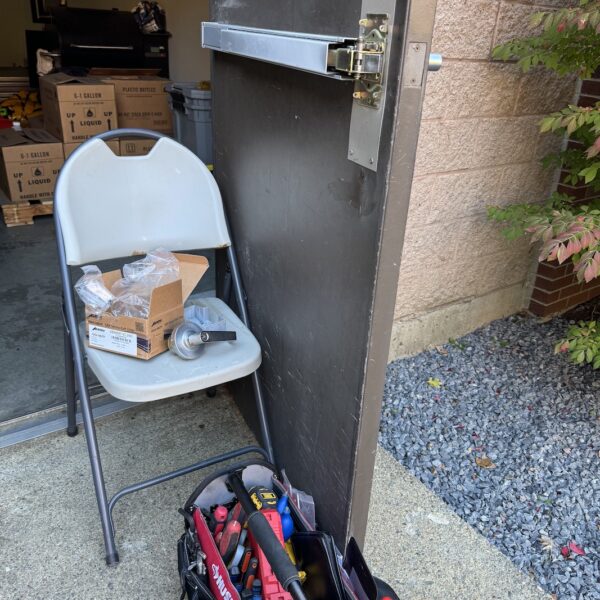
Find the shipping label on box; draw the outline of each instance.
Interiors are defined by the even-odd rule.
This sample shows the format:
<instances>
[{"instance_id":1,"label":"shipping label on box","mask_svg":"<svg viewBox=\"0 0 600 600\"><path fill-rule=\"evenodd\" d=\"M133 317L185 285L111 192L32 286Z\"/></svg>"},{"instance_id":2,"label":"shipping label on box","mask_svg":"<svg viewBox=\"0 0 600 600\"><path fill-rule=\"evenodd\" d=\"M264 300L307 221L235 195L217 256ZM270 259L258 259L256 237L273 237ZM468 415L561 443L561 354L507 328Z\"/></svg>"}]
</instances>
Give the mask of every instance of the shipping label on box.
<instances>
[{"instance_id":1,"label":"shipping label on box","mask_svg":"<svg viewBox=\"0 0 600 600\"><path fill-rule=\"evenodd\" d=\"M44 130L32 129L25 129L21 131L7 129L0 131L0 185L12 202L19 202L52 200L57 176L64 162L62 145L59 141Z\"/></svg>"},{"instance_id":2,"label":"shipping label on box","mask_svg":"<svg viewBox=\"0 0 600 600\"><path fill-rule=\"evenodd\" d=\"M100 325L89 325L89 340L90 346L101 349L132 356L137 356L137 335L135 334L99 326Z\"/></svg>"},{"instance_id":3,"label":"shipping label on box","mask_svg":"<svg viewBox=\"0 0 600 600\"><path fill-rule=\"evenodd\" d=\"M117 112L114 91L114 87L99 80L85 77L80 78L72 77L62 73L58 73L40 77L40 90L43 109L45 129L66 143L82 142L95 135L118 127Z\"/></svg>"},{"instance_id":4,"label":"shipping label on box","mask_svg":"<svg viewBox=\"0 0 600 600\"><path fill-rule=\"evenodd\" d=\"M165 88L169 81L161 78L125 76L121 77L113 77L103 80L114 85L119 124L120 127L143 128L161 132L170 133L172 129L171 113L168 102L168 95Z\"/></svg>"}]
</instances>

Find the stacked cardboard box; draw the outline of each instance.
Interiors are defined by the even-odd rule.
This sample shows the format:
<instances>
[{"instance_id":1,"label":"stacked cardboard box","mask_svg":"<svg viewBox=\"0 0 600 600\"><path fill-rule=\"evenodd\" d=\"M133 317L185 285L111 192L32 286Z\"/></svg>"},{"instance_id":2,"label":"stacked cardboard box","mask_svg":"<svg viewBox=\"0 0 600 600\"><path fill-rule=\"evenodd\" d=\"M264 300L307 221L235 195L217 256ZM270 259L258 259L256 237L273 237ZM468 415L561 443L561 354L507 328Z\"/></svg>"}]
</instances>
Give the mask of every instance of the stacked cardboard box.
<instances>
[{"instance_id":1,"label":"stacked cardboard box","mask_svg":"<svg viewBox=\"0 0 600 600\"><path fill-rule=\"evenodd\" d=\"M126 138L120 140L119 152L121 156L135 156L146 155L156 143L155 140L139 138L137 139L130 139Z\"/></svg>"},{"instance_id":2,"label":"stacked cardboard box","mask_svg":"<svg viewBox=\"0 0 600 600\"><path fill-rule=\"evenodd\" d=\"M8 226L32 223L34 215L51 214L54 187L58 173L64 162L63 149L61 142L43 129L27 129L20 131L12 129L0 130L0 185L6 197L2 205L2 211L5 222Z\"/></svg>"},{"instance_id":3,"label":"stacked cardboard box","mask_svg":"<svg viewBox=\"0 0 600 600\"><path fill-rule=\"evenodd\" d=\"M57 175L64 161L61 142L42 129L27 129L20 131L12 129L0 130L0 183L3 190L12 202L22 202L36 200L51 200Z\"/></svg>"},{"instance_id":4,"label":"stacked cardboard box","mask_svg":"<svg viewBox=\"0 0 600 600\"><path fill-rule=\"evenodd\" d=\"M82 144L80 143L71 143L67 144L63 144L64 160L65 158L65 162L73 152L75 150ZM109 147L117 156L120 155L120 145L118 140L110 140L105 142Z\"/></svg>"},{"instance_id":5,"label":"stacked cardboard box","mask_svg":"<svg viewBox=\"0 0 600 600\"><path fill-rule=\"evenodd\" d=\"M170 82L165 79L155 77L122 75L103 78L104 83L113 85L115 94L119 127L126 128L137 128L148 129L171 135L172 129L171 114L168 103L168 95L165 88Z\"/></svg>"},{"instance_id":6,"label":"stacked cardboard box","mask_svg":"<svg viewBox=\"0 0 600 600\"><path fill-rule=\"evenodd\" d=\"M44 119L44 128L63 142L65 156L70 155L77 146L91 137L118 127L117 111L114 86L96 78L82 77L73 77L63 73L56 73L40 78L40 88Z\"/></svg>"},{"instance_id":7,"label":"stacked cardboard box","mask_svg":"<svg viewBox=\"0 0 600 600\"><path fill-rule=\"evenodd\" d=\"M95 135L120 127L148 129L171 135L172 130L171 113L168 105L167 80L156 77L129 75L115 75L107 77L74 77L61 72L40 77L40 95L43 108L43 130L31 128L21 131L9 130L0 133L0 185L11 204L11 210L2 208L6 220L12 224L31 223L34 215L51 213L54 187L58 172L63 163L80 144ZM156 142L146 139L109 140L108 145L116 155L135 156L146 154ZM16 207L15 203L21 203L23 207Z\"/></svg>"}]
</instances>

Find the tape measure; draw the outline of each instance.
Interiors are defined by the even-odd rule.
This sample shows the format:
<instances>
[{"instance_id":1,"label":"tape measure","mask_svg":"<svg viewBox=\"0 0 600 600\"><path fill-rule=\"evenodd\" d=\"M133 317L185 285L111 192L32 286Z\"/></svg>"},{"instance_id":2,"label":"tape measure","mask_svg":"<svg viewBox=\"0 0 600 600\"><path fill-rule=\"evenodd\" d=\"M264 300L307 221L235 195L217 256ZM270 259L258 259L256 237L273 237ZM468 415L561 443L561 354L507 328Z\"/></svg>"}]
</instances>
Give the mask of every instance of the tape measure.
<instances>
[{"instance_id":1,"label":"tape measure","mask_svg":"<svg viewBox=\"0 0 600 600\"><path fill-rule=\"evenodd\" d=\"M255 486L249 490L250 496L257 510L266 509L276 509L278 498L276 494L273 491L261 486Z\"/></svg>"}]
</instances>

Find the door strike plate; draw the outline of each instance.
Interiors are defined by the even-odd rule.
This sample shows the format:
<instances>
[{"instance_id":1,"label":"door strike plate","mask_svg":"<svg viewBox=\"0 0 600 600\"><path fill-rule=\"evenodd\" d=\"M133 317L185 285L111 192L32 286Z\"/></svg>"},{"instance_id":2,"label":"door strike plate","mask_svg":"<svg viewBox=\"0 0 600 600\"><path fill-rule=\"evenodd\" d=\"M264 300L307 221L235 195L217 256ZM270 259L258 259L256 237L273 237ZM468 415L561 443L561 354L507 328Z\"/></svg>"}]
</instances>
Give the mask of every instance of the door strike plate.
<instances>
[{"instance_id":1,"label":"door strike plate","mask_svg":"<svg viewBox=\"0 0 600 600\"><path fill-rule=\"evenodd\" d=\"M389 15L385 14L368 14L359 21L359 35L355 42L350 45L330 49L328 59L328 66L355 79L355 85L353 96L356 102L367 107L378 108L383 92L384 65L388 28Z\"/></svg>"}]
</instances>

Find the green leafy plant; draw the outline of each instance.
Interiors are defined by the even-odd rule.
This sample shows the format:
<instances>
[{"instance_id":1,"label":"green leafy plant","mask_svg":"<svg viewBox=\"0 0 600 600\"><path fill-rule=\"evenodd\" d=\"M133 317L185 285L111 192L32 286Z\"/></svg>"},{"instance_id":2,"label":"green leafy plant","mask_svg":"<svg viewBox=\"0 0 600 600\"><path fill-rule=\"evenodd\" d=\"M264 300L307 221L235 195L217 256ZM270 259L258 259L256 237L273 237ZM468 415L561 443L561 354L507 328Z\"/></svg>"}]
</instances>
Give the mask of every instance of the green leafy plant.
<instances>
[{"instance_id":1,"label":"green leafy plant","mask_svg":"<svg viewBox=\"0 0 600 600\"><path fill-rule=\"evenodd\" d=\"M568 352L572 361L577 364L591 364L594 369L600 368L600 330L597 325L596 321L587 322L581 321L576 325L570 327L565 338L559 341L555 347L555 353Z\"/></svg>"},{"instance_id":2,"label":"green leafy plant","mask_svg":"<svg viewBox=\"0 0 600 600\"><path fill-rule=\"evenodd\" d=\"M488 218L503 225L503 234L510 240L530 234L532 243L540 243L539 261L572 261L578 280L588 282L600 276L600 199L583 204L566 195L555 193L544 203L532 203L488 208ZM500 60L515 60L524 72L540 65L561 75L573 74L586 79L600 68L600 0L580 0L579 6L534 14L530 24L536 34L526 38L512 40L493 49L493 58ZM600 102L588 107L570 105L543 118L540 124L540 132L569 137L569 145L561 151L544 158L543 166L561 169L564 183L573 186L585 184L595 191L600 191ZM578 364L589 363L595 368L600 367L600 333L594 321L573 326L557 346L557 351L568 351L571 359Z\"/></svg>"},{"instance_id":3,"label":"green leafy plant","mask_svg":"<svg viewBox=\"0 0 600 600\"><path fill-rule=\"evenodd\" d=\"M526 72L539 64L553 70L562 76L573 72L583 78L589 78L600 65L600 49L597 36L600 31L600 2L596 0L582 0L577 8L566 8L554 11L545 11L534 14L531 19L531 27L541 30L539 35L513 40L495 48L492 55L495 59L506 60L517 59L520 67Z\"/></svg>"}]
</instances>

